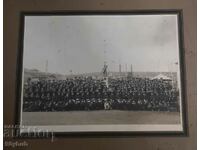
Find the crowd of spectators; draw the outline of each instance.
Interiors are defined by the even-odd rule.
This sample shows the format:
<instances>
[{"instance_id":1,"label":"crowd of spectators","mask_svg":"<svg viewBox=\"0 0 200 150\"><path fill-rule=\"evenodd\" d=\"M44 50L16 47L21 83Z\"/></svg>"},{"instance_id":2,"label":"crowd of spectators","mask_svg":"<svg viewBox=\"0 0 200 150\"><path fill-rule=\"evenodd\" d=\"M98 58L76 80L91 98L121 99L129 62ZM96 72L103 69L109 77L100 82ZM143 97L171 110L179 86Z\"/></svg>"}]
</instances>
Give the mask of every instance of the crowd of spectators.
<instances>
[{"instance_id":1,"label":"crowd of spectators","mask_svg":"<svg viewBox=\"0 0 200 150\"><path fill-rule=\"evenodd\" d=\"M179 95L177 89L173 88L171 83L160 79L151 80L147 78L109 78L106 84L104 79L94 79L90 77L76 77L71 79L61 80L42 80L34 81L28 80L24 85L24 90L23 111L27 112L54 111L61 111L84 110L121 110L154 111L179 111L179 104L178 99Z\"/></svg>"}]
</instances>

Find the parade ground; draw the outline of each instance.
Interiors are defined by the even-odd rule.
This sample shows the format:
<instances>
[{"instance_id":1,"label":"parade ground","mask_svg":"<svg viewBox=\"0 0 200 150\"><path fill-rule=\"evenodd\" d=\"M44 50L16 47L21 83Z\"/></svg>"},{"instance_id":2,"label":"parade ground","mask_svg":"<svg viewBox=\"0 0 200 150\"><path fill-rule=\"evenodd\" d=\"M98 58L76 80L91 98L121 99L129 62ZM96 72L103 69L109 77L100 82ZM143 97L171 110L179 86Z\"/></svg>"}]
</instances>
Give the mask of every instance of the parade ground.
<instances>
[{"instance_id":1,"label":"parade ground","mask_svg":"<svg viewBox=\"0 0 200 150\"><path fill-rule=\"evenodd\" d=\"M147 111L131 111L109 110L101 110L99 111L78 111L56 112L23 112L22 119L22 125L80 125L105 124L180 124L180 113L178 112L169 112Z\"/></svg>"}]
</instances>

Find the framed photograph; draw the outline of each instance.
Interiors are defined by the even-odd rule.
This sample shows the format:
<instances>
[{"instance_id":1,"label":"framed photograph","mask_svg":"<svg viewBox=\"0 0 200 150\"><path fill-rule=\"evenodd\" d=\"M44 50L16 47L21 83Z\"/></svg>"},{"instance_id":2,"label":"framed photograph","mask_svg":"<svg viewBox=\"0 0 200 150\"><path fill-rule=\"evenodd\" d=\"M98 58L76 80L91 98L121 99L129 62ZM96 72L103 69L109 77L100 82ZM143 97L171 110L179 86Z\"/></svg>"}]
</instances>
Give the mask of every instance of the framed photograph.
<instances>
[{"instance_id":1,"label":"framed photograph","mask_svg":"<svg viewBox=\"0 0 200 150\"><path fill-rule=\"evenodd\" d=\"M106 135L110 136L131 135L187 135L186 104L185 96L184 71L184 54L182 24L182 11L178 10L152 10L147 11L78 11L55 12L25 12L21 13L21 21L17 76L17 113L16 120L20 128L20 133L24 133L35 132L35 129L42 131L51 131L58 135Z\"/></svg>"}]
</instances>

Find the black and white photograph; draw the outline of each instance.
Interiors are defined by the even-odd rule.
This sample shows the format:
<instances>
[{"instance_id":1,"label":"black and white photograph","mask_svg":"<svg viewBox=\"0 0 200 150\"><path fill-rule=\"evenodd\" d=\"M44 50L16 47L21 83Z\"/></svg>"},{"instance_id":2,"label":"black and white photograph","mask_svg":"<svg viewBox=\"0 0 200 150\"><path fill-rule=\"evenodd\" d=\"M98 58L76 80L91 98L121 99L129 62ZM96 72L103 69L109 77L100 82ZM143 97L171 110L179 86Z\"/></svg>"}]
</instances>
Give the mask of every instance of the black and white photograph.
<instances>
[{"instance_id":1,"label":"black and white photograph","mask_svg":"<svg viewBox=\"0 0 200 150\"><path fill-rule=\"evenodd\" d=\"M20 115L20 125L27 127L21 131L26 132L28 128L32 128L47 129L56 132L121 132L125 131L138 132L181 132L184 130L183 115L183 93L181 66L181 52L179 32L179 23L178 14L174 13L154 14L95 14L91 15L87 14L45 15L25 15L23 25L23 41L21 79L21 92L19 101L21 106Z\"/></svg>"}]
</instances>

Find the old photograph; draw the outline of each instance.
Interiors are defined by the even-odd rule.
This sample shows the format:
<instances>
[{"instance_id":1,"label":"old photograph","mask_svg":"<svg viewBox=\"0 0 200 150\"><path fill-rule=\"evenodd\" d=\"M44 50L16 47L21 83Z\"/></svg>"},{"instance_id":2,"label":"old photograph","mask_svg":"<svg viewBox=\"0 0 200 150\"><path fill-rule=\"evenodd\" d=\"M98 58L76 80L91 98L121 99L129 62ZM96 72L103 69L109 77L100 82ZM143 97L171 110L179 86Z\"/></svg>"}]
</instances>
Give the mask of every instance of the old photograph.
<instances>
[{"instance_id":1,"label":"old photograph","mask_svg":"<svg viewBox=\"0 0 200 150\"><path fill-rule=\"evenodd\" d=\"M178 14L149 14L107 15L103 14L93 15L84 15L28 15L24 17L23 50L21 101L21 105L20 124L27 127L36 127L42 129L48 129L57 132L72 132L127 131L183 131L182 114L182 94L180 66L180 56Z\"/></svg>"}]
</instances>

